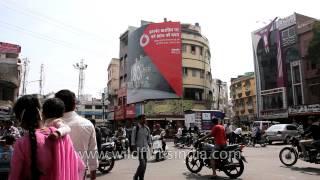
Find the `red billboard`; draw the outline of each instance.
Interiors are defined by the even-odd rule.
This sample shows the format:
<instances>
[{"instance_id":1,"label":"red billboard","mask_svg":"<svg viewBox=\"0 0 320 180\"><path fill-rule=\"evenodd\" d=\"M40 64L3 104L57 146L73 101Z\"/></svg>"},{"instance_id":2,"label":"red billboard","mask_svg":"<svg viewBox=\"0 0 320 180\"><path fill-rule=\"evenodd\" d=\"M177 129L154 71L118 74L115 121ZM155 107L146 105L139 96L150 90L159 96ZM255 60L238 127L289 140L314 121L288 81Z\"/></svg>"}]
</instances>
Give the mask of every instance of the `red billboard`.
<instances>
[{"instance_id":1,"label":"red billboard","mask_svg":"<svg viewBox=\"0 0 320 180\"><path fill-rule=\"evenodd\" d=\"M181 43L181 26L179 22L164 22L162 23L153 23L145 25L133 31L129 34L128 51L128 66L127 71L128 77L127 88L127 103L129 104L143 101L149 99L157 99L178 98L182 96L182 66Z\"/></svg>"},{"instance_id":2,"label":"red billboard","mask_svg":"<svg viewBox=\"0 0 320 180\"><path fill-rule=\"evenodd\" d=\"M13 53L17 54L21 52L21 47L18 45L8 43L0 42L0 53Z\"/></svg>"}]
</instances>

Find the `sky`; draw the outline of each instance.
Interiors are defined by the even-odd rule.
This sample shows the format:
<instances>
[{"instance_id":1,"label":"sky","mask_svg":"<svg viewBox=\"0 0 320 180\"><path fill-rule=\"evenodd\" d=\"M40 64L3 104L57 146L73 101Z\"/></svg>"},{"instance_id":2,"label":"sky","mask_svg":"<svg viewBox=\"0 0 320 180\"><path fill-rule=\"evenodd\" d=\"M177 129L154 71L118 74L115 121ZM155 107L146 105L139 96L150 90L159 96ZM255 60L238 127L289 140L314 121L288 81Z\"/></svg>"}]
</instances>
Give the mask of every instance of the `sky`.
<instances>
[{"instance_id":1,"label":"sky","mask_svg":"<svg viewBox=\"0 0 320 180\"><path fill-rule=\"evenodd\" d=\"M230 0L217 1L201 0L163 0L159 1L143 0L119 0L115 1L99 0L0 0L0 41L17 44L22 46L21 59L27 57L30 62L28 80L27 93L39 93L39 85L36 81L40 79L40 65L44 64L45 79L44 84L44 93L55 92L61 89L69 89L77 93L78 81L78 71L72 66L83 58L88 67L85 71L84 93L97 97L107 85L107 68L111 58L119 58L119 36L130 26L140 27L140 20L156 22L163 22L164 17L172 21L179 21L183 23L200 24L203 35L207 37L210 43L212 74L214 78L218 78L230 84L230 78L235 77L249 71L254 71L251 37L251 32L266 25L272 19L276 17L283 18L289 16L295 12L319 19L320 15L319 7L320 0L270 0L266 1L256 0L248 1Z\"/></svg>"}]
</instances>

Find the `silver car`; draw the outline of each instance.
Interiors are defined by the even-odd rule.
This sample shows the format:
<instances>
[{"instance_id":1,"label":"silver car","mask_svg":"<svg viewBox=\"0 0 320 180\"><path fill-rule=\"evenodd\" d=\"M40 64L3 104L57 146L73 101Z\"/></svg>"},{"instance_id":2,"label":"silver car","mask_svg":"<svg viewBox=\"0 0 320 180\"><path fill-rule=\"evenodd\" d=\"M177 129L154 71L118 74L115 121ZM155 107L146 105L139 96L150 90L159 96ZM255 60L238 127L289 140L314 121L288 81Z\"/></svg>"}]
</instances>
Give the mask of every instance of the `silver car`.
<instances>
[{"instance_id":1,"label":"silver car","mask_svg":"<svg viewBox=\"0 0 320 180\"><path fill-rule=\"evenodd\" d=\"M298 135L298 131L296 126L292 124L278 124L270 127L266 130L266 138L269 144L272 144L273 141L282 141L287 144L289 143L291 137L296 136Z\"/></svg>"}]
</instances>

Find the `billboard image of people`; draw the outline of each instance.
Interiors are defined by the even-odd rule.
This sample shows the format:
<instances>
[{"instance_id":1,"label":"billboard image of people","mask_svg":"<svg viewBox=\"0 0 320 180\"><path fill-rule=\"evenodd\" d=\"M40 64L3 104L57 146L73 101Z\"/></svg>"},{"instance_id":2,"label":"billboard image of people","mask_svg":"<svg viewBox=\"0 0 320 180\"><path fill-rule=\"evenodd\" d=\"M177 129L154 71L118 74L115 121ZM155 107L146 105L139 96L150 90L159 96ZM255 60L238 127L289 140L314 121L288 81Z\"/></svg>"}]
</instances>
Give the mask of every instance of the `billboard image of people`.
<instances>
[{"instance_id":1,"label":"billboard image of people","mask_svg":"<svg viewBox=\"0 0 320 180\"><path fill-rule=\"evenodd\" d=\"M143 26L129 33L128 45L127 76L127 104L139 102L150 99L163 99L178 98L182 96L182 66L181 43L181 26L179 22L165 22L161 23L151 23Z\"/></svg>"}]
</instances>

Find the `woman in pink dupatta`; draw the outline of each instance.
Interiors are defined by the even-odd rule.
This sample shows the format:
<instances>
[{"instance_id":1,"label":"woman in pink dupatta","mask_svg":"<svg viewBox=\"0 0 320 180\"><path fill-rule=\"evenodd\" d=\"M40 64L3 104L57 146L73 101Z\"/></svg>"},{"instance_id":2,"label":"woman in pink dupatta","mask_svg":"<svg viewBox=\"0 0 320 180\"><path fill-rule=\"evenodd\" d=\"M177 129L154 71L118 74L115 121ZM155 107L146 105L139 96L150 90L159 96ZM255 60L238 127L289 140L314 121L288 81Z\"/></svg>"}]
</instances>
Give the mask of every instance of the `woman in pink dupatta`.
<instances>
[{"instance_id":1,"label":"woman in pink dupatta","mask_svg":"<svg viewBox=\"0 0 320 180\"><path fill-rule=\"evenodd\" d=\"M76 180L83 179L84 164L83 163L74 150L70 137L67 135L56 140L52 140L48 138L56 129L52 127L48 128L42 126L40 111L40 104L38 99L30 95L26 95L18 99L15 105L14 109L17 119L21 121L21 126L29 132L29 133L15 142L13 156L11 162L11 166L9 180Z\"/></svg>"}]
</instances>

